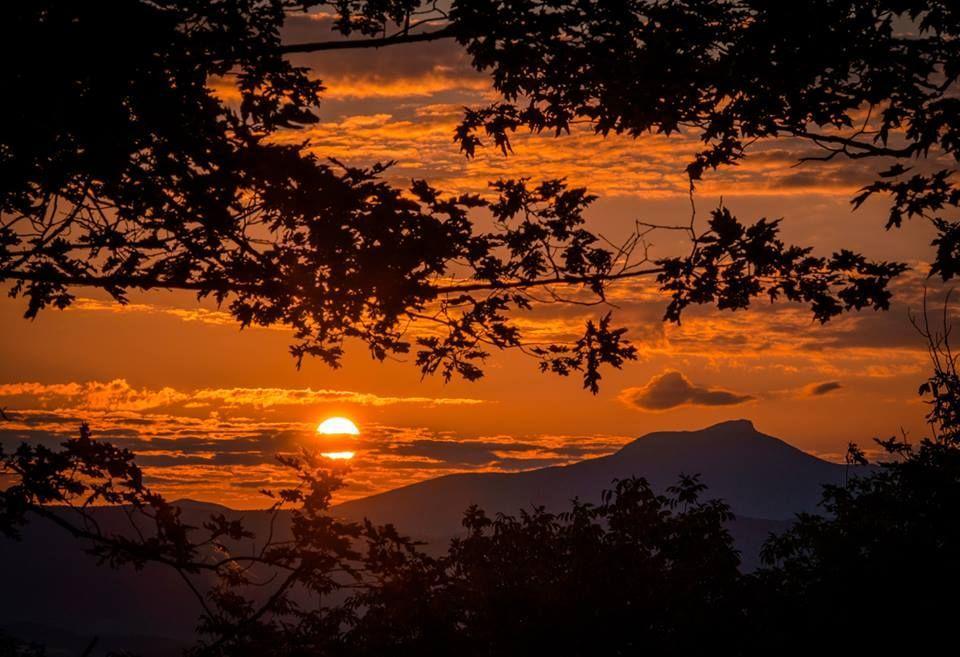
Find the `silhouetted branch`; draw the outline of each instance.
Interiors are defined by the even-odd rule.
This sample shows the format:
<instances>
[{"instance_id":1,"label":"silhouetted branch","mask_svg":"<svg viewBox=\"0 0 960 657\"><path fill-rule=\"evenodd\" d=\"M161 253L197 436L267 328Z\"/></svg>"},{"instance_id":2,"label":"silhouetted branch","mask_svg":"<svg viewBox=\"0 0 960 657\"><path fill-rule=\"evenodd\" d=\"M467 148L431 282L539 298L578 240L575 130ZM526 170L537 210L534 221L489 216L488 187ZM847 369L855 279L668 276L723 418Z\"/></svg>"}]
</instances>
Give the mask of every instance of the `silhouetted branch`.
<instances>
[{"instance_id":1,"label":"silhouetted branch","mask_svg":"<svg viewBox=\"0 0 960 657\"><path fill-rule=\"evenodd\" d=\"M386 47L396 45L428 42L457 37L461 31L455 25L451 24L433 32L411 33L401 32L390 36L379 38L311 42L282 45L279 50L284 54L306 53L327 51Z\"/></svg>"}]
</instances>

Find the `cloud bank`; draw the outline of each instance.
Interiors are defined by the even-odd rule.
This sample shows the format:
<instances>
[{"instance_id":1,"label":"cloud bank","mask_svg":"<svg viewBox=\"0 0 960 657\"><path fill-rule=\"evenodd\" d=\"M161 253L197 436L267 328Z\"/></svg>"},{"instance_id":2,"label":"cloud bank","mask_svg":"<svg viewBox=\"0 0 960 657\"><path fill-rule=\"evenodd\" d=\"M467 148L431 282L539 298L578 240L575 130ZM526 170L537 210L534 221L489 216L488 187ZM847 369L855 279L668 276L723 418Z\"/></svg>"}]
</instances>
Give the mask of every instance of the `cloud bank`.
<instances>
[{"instance_id":1,"label":"cloud bank","mask_svg":"<svg viewBox=\"0 0 960 657\"><path fill-rule=\"evenodd\" d=\"M30 382L0 384L0 398L18 398L30 407L36 404L91 410L122 411L139 411L177 406L189 408L212 407L236 408L245 406L260 409L282 406L306 406L333 403L345 403L377 407L401 404L413 404L428 407L473 405L484 404L485 400L469 398L454 398L411 396L387 396L347 390L301 388L206 388L189 391L182 391L170 387L154 388L135 388L124 379L117 379L107 382L96 381L49 384Z\"/></svg>"}]
</instances>

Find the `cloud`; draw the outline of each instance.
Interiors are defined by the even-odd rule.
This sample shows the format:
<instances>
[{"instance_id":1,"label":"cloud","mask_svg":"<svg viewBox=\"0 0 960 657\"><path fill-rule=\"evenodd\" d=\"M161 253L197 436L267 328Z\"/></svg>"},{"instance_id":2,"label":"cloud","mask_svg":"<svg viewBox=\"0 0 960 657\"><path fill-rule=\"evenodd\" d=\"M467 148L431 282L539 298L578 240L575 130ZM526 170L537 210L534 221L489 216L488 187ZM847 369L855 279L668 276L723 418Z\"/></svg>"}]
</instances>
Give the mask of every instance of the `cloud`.
<instances>
[{"instance_id":1,"label":"cloud","mask_svg":"<svg viewBox=\"0 0 960 657\"><path fill-rule=\"evenodd\" d=\"M484 400L468 398L438 398L414 396L401 397L380 395L351 391L324 389L250 388L225 388L221 389L202 389L194 392L192 396L194 403L218 402L231 406L252 406L258 408L264 408L276 406L288 406L311 405L325 403L349 403L376 407L403 404L417 404L425 406L457 406L483 404Z\"/></svg>"},{"instance_id":2,"label":"cloud","mask_svg":"<svg viewBox=\"0 0 960 657\"><path fill-rule=\"evenodd\" d=\"M723 406L740 404L753 400L752 396L717 388L710 388L693 384L680 371L666 371L650 380L645 386L628 388L620 392L619 399L628 405L644 410L661 411L685 405L714 406Z\"/></svg>"},{"instance_id":3,"label":"cloud","mask_svg":"<svg viewBox=\"0 0 960 657\"><path fill-rule=\"evenodd\" d=\"M401 456L417 456L459 465L484 465L499 460L498 452L521 452L538 450L540 446L533 444L518 442L472 440L468 441L420 439L390 444L380 452L386 455Z\"/></svg>"},{"instance_id":4,"label":"cloud","mask_svg":"<svg viewBox=\"0 0 960 657\"><path fill-rule=\"evenodd\" d=\"M383 98L411 98L436 95L441 92L460 90L483 92L491 88L488 79L472 76L457 76L439 66L433 70L417 77L405 77L391 78L380 75L348 76L324 80L328 90L324 93L324 99Z\"/></svg>"},{"instance_id":5,"label":"cloud","mask_svg":"<svg viewBox=\"0 0 960 657\"><path fill-rule=\"evenodd\" d=\"M118 411L138 411L180 403L189 399L188 395L168 387L151 390L133 388L123 378L107 382L74 382L58 384L44 384L33 382L12 383L0 385L0 397L25 397L44 402L66 402L72 407L88 409L108 409Z\"/></svg>"},{"instance_id":6,"label":"cloud","mask_svg":"<svg viewBox=\"0 0 960 657\"><path fill-rule=\"evenodd\" d=\"M276 455L322 449L315 434L315 422L245 412L240 416L214 411L204 418L179 414L176 409L115 411L89 408L19 409L13 421L0 424L0 447L12 451L21 443L42 444L52 448L75 436L80 422L90 423L95 438L135 452L149 485L173 499L185 497L216 501L235 508L262 508L264 500L257 490L262 487L275 488L291 483L290 471L276 462ZM386 425L369 422L356 440L356 455L345 475L347 487L337 493L336 502L411 484L424 479L456 472L506 472L566 463L611 453L630 440L632 436L550 434L470 436L423 427ZM41 384L30 384L35 393Z\"/></svg>"},{"instance_id":7,"label":"cloud","mask_svg":"<svg viewBox=\"0 0 960 657\"><path fill-rule=\"evenodd\" d=\"M494 464L497 468L509 471L515 471L530 470L568 463L565 459L553 457L551 458L505 458L495 462Z\"/></svg>"},{"instance_id":8,"label":"cloud","mask_svg":"<svg viewBox=\"0 0 960 657\"><path fill-rule=\"evenodd\" d=\"M837 381L826 381L828 382L813 383L803 388L804 396L820 396L825 395L842 388L843 387L841 383Z\"/></svg>"},{"instance_id":9,"label":"cloud","mask_svg":"<svg viewBox=\"0 0 960 657\"><path fill-rule=\"evenodd\" d=\"M156 389L132 387L124 378L106 382L95 381L46 384L31 382L0 384L0 398L20 398L30 403L55 404L61 407L113 411L141 411L173 406L188 408L219 406L231 408L244 406L260 409L282 406L305 406L329 403L346 403L377 407L405 404L417 404L425 407L475 405L485 403L485 400L466 398L439 398L416 396L385 396L354 391L329 389L253 388L207 388L190 391L181 391L168 387Z\"/></svg>"}]
</instances>

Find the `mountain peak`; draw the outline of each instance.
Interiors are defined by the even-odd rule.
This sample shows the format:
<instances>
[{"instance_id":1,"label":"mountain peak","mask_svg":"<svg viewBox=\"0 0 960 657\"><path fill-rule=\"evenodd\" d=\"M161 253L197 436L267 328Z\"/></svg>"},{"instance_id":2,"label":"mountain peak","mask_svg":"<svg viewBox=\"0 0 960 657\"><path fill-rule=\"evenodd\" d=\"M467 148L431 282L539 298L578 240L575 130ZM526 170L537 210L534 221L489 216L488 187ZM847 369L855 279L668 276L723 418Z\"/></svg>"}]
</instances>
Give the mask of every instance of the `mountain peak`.
<instances>
[{"instance_id":1,"label":"mountain peak","mask_svg":"<svg viewBox=\"0 0 960 657\"><path fill-rule=\"evenodd\" d=\"M704 431L708 431L721 429L725 429L756 432L756 428L751 420L743 418L739 419L736 419L724 421L707 427Z\"/></svg>"},{"instance_id":2,"label":"mountain peak","mask_svg":"<svg viewBox=\"0 0 960 657\"><path fill-rule=\"evenodd\" d=\"M703 471L710 470L710 463L725 462L737 469L766 462L768 467L779 467L785 464L784 460L796 463L802 462L832 465L780 439L758 430L749 419L736 419L718 423L698 430L671 431L659 431L646 434L626 444L607 458L631 460L637 466L647 463L651 459L664 465L664 460L689 467L696 463Z\"/></svg>"},{"instance_id":3,"label":"mountain peak","mask_svg":"<svg viewBox=\"0 0 960 657\"><path fill-rule=\"evenodd\" d=\"M704 499L723 498L739 516L786 521L798 512L816 512L823 484L841 482L845 468L817 458L777 438L758 431L749 419L735 419L692 431L666 431L650 433L627 444L613 454L559 466L514 473L473 473L453 474L339 505L335 512L354 519L366 517L381 522L392 522L417 537L449 536L460 530L463 510L474 503L489 512L513 513L536 504L555 511L568 509L571 498L595 503L614 481L641 475L660 493L676 483L681 474L700 475L701 481L709 487Z\"/></svg>"},{"instance_id":4,"label":"mountain peak","mask_svg":"<svg viewBox=\"0 0 960 657\"><path fill-rule=\"evenodd\" d=\"M212 513L216 512L220 513L233 511L233 509L217 503L197 500L189 498L181 498L170 502L175 506L185 509Z\"/></svg>"},{"instance_id":5,"label":"mountain peak","mask_svg":"<svg viewBox=\"0 0 960 657\"><path fill-rule=\"evenodd\" d=\"M750 419L734 419L717 423L700 429L673 431L657 431L643 435L626 444L621 448L620 453L628 453L636 450L649 448L654 445L668 446L672 449L686 448L695 449L731 448L737 446L742 448L759 442L782 443L779 439L768 436L758 431Z\"/></svg>"}]
</instances>

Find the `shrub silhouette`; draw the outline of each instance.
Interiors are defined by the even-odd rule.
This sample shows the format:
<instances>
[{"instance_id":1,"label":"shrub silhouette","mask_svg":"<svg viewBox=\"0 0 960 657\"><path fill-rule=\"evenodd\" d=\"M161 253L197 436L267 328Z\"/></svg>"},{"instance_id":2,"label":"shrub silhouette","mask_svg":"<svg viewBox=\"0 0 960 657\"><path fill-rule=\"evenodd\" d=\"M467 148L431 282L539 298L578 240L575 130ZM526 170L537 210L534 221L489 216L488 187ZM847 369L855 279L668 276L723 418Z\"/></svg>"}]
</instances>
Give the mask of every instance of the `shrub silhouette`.
<instances>
[{"instance_id":1,"label":"shrub silhouette","mask_svg":"<svg viewBox=\"0 0 960 657\"><path fill-rule=\"evenodd\" d=\"M756 574L755 624L764 643L783 646L786 654L808 654L829 644L830 649L889 654L893 649L918 654L950 644L955 605L950 602L960 583L960 526L956 521L960 498L960 378L949 342L949 323L939 332L932 332L925 313L921 331L928 340L934 373L920 388L920 393L929 396L931 436L912 446L904 437L876 441L885 456L873 476L853 478L844 486L825 487L822 515L801 514L790 530L767 541L762 557L768 565ZM848 461L865 462L862 450L851 444ZM812 634L797 633L797 627L817 628Z\"/></svg>"},{"instance_id":2,"label":"shrub silhouette","mask_svg":"<svg viewBox=\"0 0 960 657\"><path fill-rule=\"evenodd\" d=\"M490 518L474 507L464 517L467 537L454 540L447 554L435 560L414 556L388 570L389 579L358 595L354 602L362 611L345 635L351 654L441 655L626 654L640 651L669 655L699 654L718 644L731 645L743 621L739 588L738 557L724 523L732 517L724 503L698 501L703 486L690 476L663 496L655 494L644 479L633 478L617 482L597 506L575 503L570 511L554 515L542 509Z\"/></svg>"}]
</instances>

